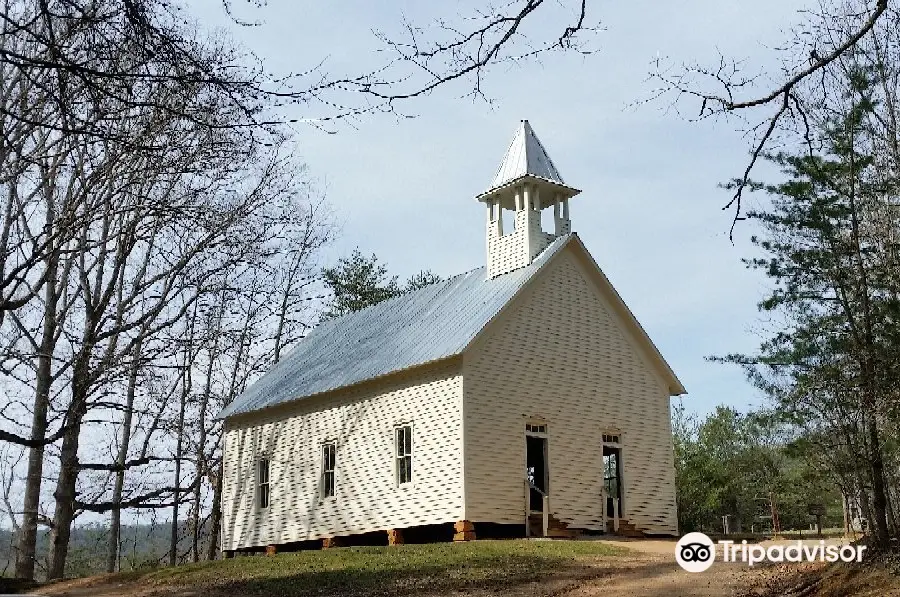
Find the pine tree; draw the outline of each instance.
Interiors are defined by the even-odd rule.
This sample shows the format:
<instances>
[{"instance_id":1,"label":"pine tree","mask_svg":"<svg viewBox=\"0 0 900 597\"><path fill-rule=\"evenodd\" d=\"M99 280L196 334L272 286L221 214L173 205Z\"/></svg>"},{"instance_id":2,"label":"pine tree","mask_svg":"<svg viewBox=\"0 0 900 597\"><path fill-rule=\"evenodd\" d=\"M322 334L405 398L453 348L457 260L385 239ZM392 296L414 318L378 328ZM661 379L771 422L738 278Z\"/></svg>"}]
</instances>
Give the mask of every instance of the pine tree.
<instances>
[{"instance_id":1,"label":"pine tree","mask_svg":"<svg viewBox=\"0 0 900 597\"><path fill-rule=\"evenodd\" d=\"M325 283L333 294L323 318L333 318L360 310L401 294L396 275L389 278L387 267L378 261L377 255L372 254L370 258L365 256L356 248L350 257L339 259L337 265L331 268L324 268L322 274Z\"/></svg>"},{"instance_id":2,"label":"pine tree","mask_svg":"<svg viewBox=\"0 0 900 597\"><path fill-rule=\"evenodd\" d=\"M785 327L764 342L759 355L753 358L734 355L725 360L749 365L753 380L775 399L776 407L787 419L818 433L835 444L824 447L858 460L851 468L857 471L856 491L871 497L870 519L877 541L883 545L888 542L888 494L886 488L884 422L898 378L892 359L897 352L897 291L893 286L895 264L884 262L870 216L884 204L891 192L874 159L866 127L873 109L870 77L862 68L849 75L846 111L823 121L819 131L824 151L770 156L770 160L781 167L788 180L774 185L755 184L753 188L766 190L771 199L771 206L747 214L761 224L765 234L751 239L767 256L745 261L750 267L760 269L776 284L770 295L760 303L760 310L784 317ZM847 463L835 463L836 470Z\"/></svg>"},{"instance_id":3,"label":"pine tree","mask_svg":"<svg viewBox=\"0 0 900 597\"><path fill-rule=\"evenodd\" d=\"M442 281L441 277L430 270L422 270L407 280L405 288L405 292L411 292Z\"/></svg>"}]
</instances>

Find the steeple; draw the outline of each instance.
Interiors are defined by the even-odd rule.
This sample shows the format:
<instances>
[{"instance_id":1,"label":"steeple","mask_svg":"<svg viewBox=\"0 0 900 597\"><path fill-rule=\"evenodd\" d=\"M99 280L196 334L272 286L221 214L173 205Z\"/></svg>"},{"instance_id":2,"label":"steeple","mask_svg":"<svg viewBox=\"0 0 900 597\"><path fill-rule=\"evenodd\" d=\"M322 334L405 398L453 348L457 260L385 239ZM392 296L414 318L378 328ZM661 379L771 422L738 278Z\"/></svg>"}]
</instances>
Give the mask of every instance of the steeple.
<instances>
[{"instance_id":1,"label":"steeple","mask_svg":"<svg viewBox=\"0 0 900 597\"><path fill-rule=\"evenodd\" d=\"M492 278L528 265L554 239L571 231L568 202L570 198L580 193L578 189L566 185L551 159L527 120L522 120L489 189L475 198L487 205L487 262L488 276ZM554 231L542 231L541 226L541 211L551 207L554 211ZM515 212L514 230L503 230L502 212L505 209Z\"/></svg>"},{"instance_id":2,"label":"steeple","mask_svg":"<svg viewBox=\"0 0 900 597\"><path fill-rule=\"evenodd\" d=\"M529 175L560 184L564 184L561 176L527 120L522 120L520 125L503 159L491 185L490 190L499 188L524 176Z\"/></svg>"}]
</instances>

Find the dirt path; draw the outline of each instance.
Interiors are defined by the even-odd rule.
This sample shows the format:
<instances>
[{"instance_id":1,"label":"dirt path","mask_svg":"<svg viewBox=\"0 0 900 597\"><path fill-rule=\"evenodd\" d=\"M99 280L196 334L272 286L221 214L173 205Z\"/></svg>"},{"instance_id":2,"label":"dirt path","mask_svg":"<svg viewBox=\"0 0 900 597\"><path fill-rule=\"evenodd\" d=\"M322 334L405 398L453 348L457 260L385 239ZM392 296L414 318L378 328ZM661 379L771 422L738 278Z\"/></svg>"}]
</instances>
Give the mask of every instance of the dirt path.
<instances>
[{"instance_id":1,"label":"dirt path","mask_svg":"<svg viewBox=\"0 0 900 597\"><path fill-rule=\"evenodd\" d=\"M758 572L742 565L717 562L708 571L701 573L687 573L674 562L675 542L666 540L622 540L609 543L629 548L635 552L636 566L618 570L614 574L588 582L567 592L567 597L595 596L622 597L659 597L676 595L690 597L724 596L745 594Z\"/></svg>"}]
</instances>

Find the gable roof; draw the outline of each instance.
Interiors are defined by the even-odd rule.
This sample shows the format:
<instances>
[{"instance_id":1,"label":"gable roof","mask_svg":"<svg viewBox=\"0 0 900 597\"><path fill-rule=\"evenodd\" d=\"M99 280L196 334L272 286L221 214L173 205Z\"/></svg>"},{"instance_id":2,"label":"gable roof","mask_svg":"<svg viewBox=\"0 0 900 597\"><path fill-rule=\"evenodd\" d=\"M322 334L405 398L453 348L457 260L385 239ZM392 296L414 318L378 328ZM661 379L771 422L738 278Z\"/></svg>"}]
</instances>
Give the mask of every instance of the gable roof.
<instances>
[{"instance_id":1,"label":"gable roof","mask_svg":"<svg viewBox=\"0 0 900 597\"><path fill-rule=\"evenodd\" d=\"M562 177L527 120L522 120L514 138L508 149L492 182L489 191L503 186L512 181L528 175L537 177L564 185Z\"/></svg>"},{"instance_id":2,"label":"gable roof","mask_svg":"<svg viewBox=\"0 0 900 597\"><path fill-rule=\"evenodd\" d=\"M251 412L333 390L460 354L475 337L539 270L576 235L568 234L555 239L530 265L492 279L487 278L485 267L480 268L320 324L277 364L220 412L219 419Z\"/></svg>"},{"instance_id":3,"label":"gable roof","mask_svg":"<svg viewBox=\"0 0 900 597\"><path fill-rule=\"evenodd\" d=\"M322 322L286 356L219 413L219 419L252 412L349 386L461 354L556 254L571 243L587 259L599 286L665 382L671 395L679 395L687 392L655 345L574 232L557 238L529 265L491 279L483 267L340 317Z\"/></svg>"}]
</instances>

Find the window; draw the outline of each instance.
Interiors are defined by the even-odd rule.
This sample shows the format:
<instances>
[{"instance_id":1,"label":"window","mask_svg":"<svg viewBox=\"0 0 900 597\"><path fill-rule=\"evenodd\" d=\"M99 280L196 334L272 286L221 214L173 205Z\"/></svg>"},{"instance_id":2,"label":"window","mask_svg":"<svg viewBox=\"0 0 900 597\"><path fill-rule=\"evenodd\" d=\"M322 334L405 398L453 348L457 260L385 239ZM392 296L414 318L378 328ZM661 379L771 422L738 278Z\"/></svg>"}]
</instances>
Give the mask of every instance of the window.
<instances>
[{"instance_id":1,"label":"window","mask_svg":"<svg viewBox=\"0 0 900 597\"><path fill-rule=\"evenodd\" d=\"M268 508L270 501L270 460L267 458L262 458L258 460L257 476L258 492L258 505L260 509Z\"/></svg>"},{"instance_id":2,"label":"window","mask_svg":"<svg viewBox=\"0 0 900 597\"><path fill-rule=\"evenodd\" d=\"M623 508L623 474L622 451L622 435L620 431L613 429L602 433L603 447L602 445L604 475L603 479L607 501L606 506L606 516L611 517L615 515L622 516Z\"/></svg>"},{"instance_id":3,"label":"window","mask_svg":"<svg viewBox=\"0 0 900 597\"><path fill-rule=\"evenodd\" d=\"M411 425L404 425L399 427L395 428L395 467L396 481L398 485L406 484L412 482L412 429Z\"/></svg>"},{"instance_id":4,"label":"window","mask_svg":"<svg viewBox=\"0 0 900 597\"><path fill-rule=\"evenodd\" d=\"M547 434L547 424L526 423L526 433L534 433Z\"/></svg>"},{"instance_id":5,"label":"window","mask_svg":"<svg viewBox=\"0 0 900 597\"><path fill-rule=\"evenodd\" d=\"M603 452L604 472L604 482L606 489L606 495L610 498L620 498L621 474L621 449L617 448L606 447Z\"/></svg>"},{"instance_id":6,"label":"window","mask_svg":"<svg viewBox=\"0 0 900 597\"><path fill-rule=\"evenodd\" d=\"M323 499L335 496L335 475L336 453L336 445L333 443L326 443L322 445L322 467L321 490L321 496Z\"/></svg>"}]
</instances>

